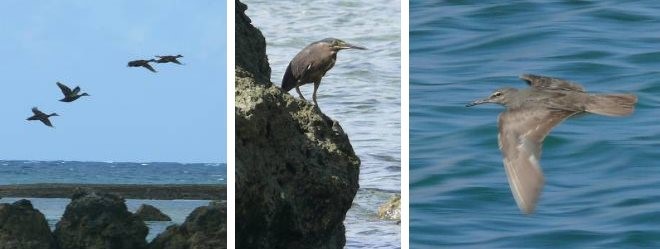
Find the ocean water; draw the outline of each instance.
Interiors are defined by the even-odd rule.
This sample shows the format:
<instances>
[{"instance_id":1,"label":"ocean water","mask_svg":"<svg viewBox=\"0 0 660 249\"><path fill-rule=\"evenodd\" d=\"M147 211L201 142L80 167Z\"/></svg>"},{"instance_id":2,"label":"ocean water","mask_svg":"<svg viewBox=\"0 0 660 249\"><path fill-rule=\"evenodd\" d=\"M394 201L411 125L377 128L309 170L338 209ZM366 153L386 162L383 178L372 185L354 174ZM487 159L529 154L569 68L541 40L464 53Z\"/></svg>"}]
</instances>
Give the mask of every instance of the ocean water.
<instances>
[{"instance_id":1,"label":"ocean water","mask_svg":"<svg viewBox=\"0 0 660 249\"><path fill-rule=\"evenodd\" d=\"M411 248L660 248L660 107L660 4L653 1L441 1L411 1L410 8L410 167ZM581 83L590 92L632 92L640 98L635 112L631 117L615 118L589 115L567 120L554 129L545 140L541 162L547 180L534 215L525 216L520 213L510 192L497 143L497 115L504 109L496 104L464 108L470 101L488 96L492 90L504 86L527 87L517 76L524 73L533 73L564 78Z\"/></svg>"},{"instance_id":2,"label":"ocean water","mask_svg":"<svg viewBox=\"0 0 660 249\"><path fill-rule=\"evenodd\" d=\"M192 163L188 164L152 162L146 163L109 162L40 161L0 160L0 184L59 183L85 183L108 184L226 184L226 165L218 163ZM147 222L150 231L147 237L148 242L172 224L181 224L194 209L208 204L209 200L145 200L127 199L127 208L134 213L141 204L149 204L158 208L173 220L169 222ZM25 198L31 201L34 207L43 213L52 229L62 216L67 204L71 201L67 198ZM23 198L1 198L0 203L12 203Z\"/></svg>"},{"instance_id":3,"label":"ocean water","mask_svg":"<svg viewBox=\"0 0 660 249\"><path fill-rule=\"evenodd\" d=\"M379 205L385 202L395 193L400 192L401 149L400 142L400 49L400 1L386 0L358 2L337 0L292 2L282 1L248 0L243 2L248 5L247 15L251 18L253 24L261 30L266 39L268 57L272 70L271 81L279 86L288 63L300 50L310 43L329 37L333 37L368 48L368 50L345 50L338 53L336 65L324 77L317 94L319 106L324 113L339 122L349 137L355 151L362 161L359 190L345 221L347 232L347 248L400 248L400 227L394 221L383 221L376 218L376 211ZM313 83L301 87L303 94L311 101ZM293 89L290 93L297 98L297 93Z\"/></svg>"}]
</instances>

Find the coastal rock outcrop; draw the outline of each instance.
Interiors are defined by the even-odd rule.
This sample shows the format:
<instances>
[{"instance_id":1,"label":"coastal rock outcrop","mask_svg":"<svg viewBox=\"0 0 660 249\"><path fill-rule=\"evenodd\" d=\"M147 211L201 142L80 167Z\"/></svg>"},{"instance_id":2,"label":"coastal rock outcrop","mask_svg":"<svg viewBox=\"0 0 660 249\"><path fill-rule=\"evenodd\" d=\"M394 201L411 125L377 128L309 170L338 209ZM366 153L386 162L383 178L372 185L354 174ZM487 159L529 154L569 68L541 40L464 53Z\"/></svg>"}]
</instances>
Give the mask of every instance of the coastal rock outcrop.
<instances>
[{"instance_id":1,"label":"coastal rock outcrop","mask_svg":"<svg viewBox=\"0 0 660 249\"><path fill-rule=\"evenodd\" d=\"M142 249L146 248L146 242L145 238L148 232L148 229L142 220L128 211L123 198L110 194L80 192L73 195L71 202L67 206L62 218L57 224L54 233L57 241L62 249Z\"/></svg>"},{"instance_id":2,"label":"coastal rock outcrop","mask_svg":"<svg viewBox=\"0 0 660 249\"><path fill-rule=\"evenodd\" d=\"M33 208L31 202L23 199L10 204L0 204L0 249L56 249L57 246L44 215L37 210Z\"/></svg>"},{"instance_id":3,"label":"coastal rock outcrop","mask_svg":"<svg viewBox=\"0 0 660 249\"><path fill-rule=\"evenodd\" d=\"M226 248L227 239L226 222L227 214L225 205L218 204L214 203L207 206L203 206L196 209L188 216L183 224L170 226L167 230L156 237L149 245L149 249L222 249Z\"/></svg>"},{"instance_id":4,"label":"coastal rock outcrop","mask_svg":"<svg viewBox=\"0 0 660 249\"><path fill-rule=\"evenodd\" d=\"M265 40L260 31L250 24L250 20L244 13L247 6L236 0L236 49L235 114L236 140L236 248L343 248L345 244L345 229L343 221L359 187L358 181L360 161L355 154L347 136L338 123L325 115L310 103L296 99L270 83L270 70L265 52Z\"/></svg>"},{"instance_id":5,"label":"coastal rock outcrop","mask_svg":"<svg viewBox=\"0 0 660 249\"><path fill-rule=\"evenodd\" d=\"M135 215L139 217L141 220L146 221L171 221L171 218L152 205L146 204L142 204L135 213Z\"/></svg>"},{"instance_id":6,"label":"coastal rock outcrop","mask_svg":"<svg viewBox=\"0 0 660 249\"><path fill-rule=\"evenodd\" d=\"M383 219L396 220L400 221L401 213L401 208L400 206L401 198L400 194L395 194L397 195L392 196L388 201L380 206L378 210L378 214L379 218Z\"/></svg>"}]
</instances>

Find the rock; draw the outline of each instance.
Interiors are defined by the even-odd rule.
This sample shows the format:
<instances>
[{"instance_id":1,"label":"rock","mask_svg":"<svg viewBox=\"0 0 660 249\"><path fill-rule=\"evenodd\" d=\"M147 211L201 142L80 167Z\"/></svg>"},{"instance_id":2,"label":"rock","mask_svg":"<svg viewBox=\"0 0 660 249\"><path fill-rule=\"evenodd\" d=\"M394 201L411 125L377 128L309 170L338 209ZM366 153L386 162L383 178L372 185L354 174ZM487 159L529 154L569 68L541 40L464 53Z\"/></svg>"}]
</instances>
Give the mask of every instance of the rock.
<instances>
[{"instance_id":1,"label":"rock","mask_svg":"<svg viewBox=\"0 0 660 249\"><path fill-rule=\"evenodd\" d=\"M236 248L343 248L345 244L345 230L343 221L357 191L360 161L355 154L347 136L339 124L322 113L311 104L294 98L269 82L270 72L265 53L265 40L259 31L249 23L249 19L245 14L246 6L236 0L236 90L235 94L236 162Z\"/></svg>"},{"instance_id":2,"label":"rock","mask_svg":"<svg viewBox=\"0 0 660 249\"><path fill-rule=\"evenodd\" d=\"M155 207L151 205L146 204L142 204L138 209L135 214L136 215L141 219L144 221L171 221L171 218L165 214Z\"/></svg>"},{"instance_id":3,"label":"rock","mask_svg":"<svg viewBox=\"0 0 660 249\"><path fill-rule=\"evenodd\" d=\"M0 204L0 249L56 249L57 245L46 220L43 214L34 208L29 200L22 199L12 204Z\"/></svg>"},{"instance_id":4,"label":"rock","mask_svg":"<svg viewBox=\"0 0 660 249\"><path fill-rule=\"evenodd\" d=\"M400 204L400 198L401 198L400 194L396 194L396 195L390 198L387 202L383 204L379 207L378 214L379 218L384 219L395 220L399 221L401 218L400 209L401 211Z\"/></svg>"},{"instance_id":5,"label":"rock","mask_svg":"<svg viewBox=\"0 0 660 249\"><path fill-rule=\"evenodd\" d=\"M142 249L146 248L146 237L148 229L142 220L127 210L124 199L114 195L91 192L91 193L79 192L73 195L72 200L67 206L62 218L57 224L54 233L57 241L62 249Z\"/></svg>"},{"instance_id":6,"label":"rock","mask_svg":"<svg viewBox=\"0 0 660 249\"><path fill-rule=\"evenodd\" d=\"M227 215L226 210L226 206L217 204L210 204L210 205L197 208L187 217L185 222L179 226L175 225L168 227L166 231L158 235L149 245L149 249L222 249L226 248L227 240L226 221Z\"/></svg>"}]
</instances>

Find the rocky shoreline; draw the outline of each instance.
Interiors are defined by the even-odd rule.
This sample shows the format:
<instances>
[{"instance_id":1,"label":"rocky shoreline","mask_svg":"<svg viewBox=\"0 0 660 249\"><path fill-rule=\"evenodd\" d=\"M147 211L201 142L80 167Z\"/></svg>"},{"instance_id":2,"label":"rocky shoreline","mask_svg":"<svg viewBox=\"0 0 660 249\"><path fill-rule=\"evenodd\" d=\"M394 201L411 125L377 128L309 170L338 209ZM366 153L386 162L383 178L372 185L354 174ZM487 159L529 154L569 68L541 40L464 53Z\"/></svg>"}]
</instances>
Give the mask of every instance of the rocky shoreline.
<instances>
[{"instance_id":1,"label":"rocky shoreline","mask_svg":"<svg viewBox=\"0 0 660 249\"><path fill-rule=\"evenodd\" d=\"M82 190L89 192L100 192L113 194L129 199L147 199L170 200L178 199L195 200L226 200L226 186L218 184L157 184L153 185L147 184L71 184L49 183L42 183L39 184L0 185L0 197L39 198L68 198L77 191Z\"/></svg>"},{"instance_id":2,"label":"rocky shoreline","mask_svg":"<svg viewBox=\"0 0 660 249\"><path fill-rule=\"evenodd\" d=\"M196 209L188 216L183 224L169 226L166 231L158 235L151 243L147 243L146 238L148 229L144 222L139 216L128 211L124 199L116 195L97 192L78 191L71 196L71 201L67 206L63 216L56 226L55 230L51 232L43 214L33 207L29 200L19 200L12 204L0 204L0 249L20 248L25 249L136 249L215 248L226 248L226 206L220 202L213 202L207 206L203 206Z\"/></svg>"},{"instance_id":3,"label":"rocky shoreline","mask_svg":"<svg viewBox=\"0 0 660 249\"><path fill-rule=\"evenodd\" d=\"M355 153L347 135L338 122L325 115L311 103L295 98L270 82L271 71L266 54L266 42L260 31L251 24L251 20L245 13L247 6L236 0L235 16L236 52L235 84L236 170L236 248L343 248L346 243L344 220L359 187L360 160Z\"/></svg>"}]
</instances>

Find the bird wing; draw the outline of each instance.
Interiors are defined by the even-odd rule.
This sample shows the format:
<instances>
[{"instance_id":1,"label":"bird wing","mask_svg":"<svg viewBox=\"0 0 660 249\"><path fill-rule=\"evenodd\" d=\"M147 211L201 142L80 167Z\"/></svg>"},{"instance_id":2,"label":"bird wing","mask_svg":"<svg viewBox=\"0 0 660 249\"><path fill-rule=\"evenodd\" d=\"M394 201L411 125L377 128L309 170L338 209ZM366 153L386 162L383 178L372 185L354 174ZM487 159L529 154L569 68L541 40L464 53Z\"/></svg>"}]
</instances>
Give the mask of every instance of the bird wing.
<instances>
[{"instance_id":1,"label":"bird wing","mask_svg":"<svg viewBox=\"0 0 660 249\"><path fill-rule=\"evenodd\" d=\"M34 107L33 106L32 111L34 114L35 115L45 115L45 113L44 113L39 110L38 109L37 107Z\"/></svg>"},{"instance_id":2,"label":"bird wing","mask_svg":"<svg viewBox=\"0 0 660 249\"><path fill-rule=\"evenodd\" d=\"M576 83L561 79L543 76L528 74L524 74L520 76L520 79L524 80L530 87L543 89L564 90L568 90L581 92L585 92L585 89L580 85Z\"/></svg>"},{"instance_id":3,"label":"bird wing","mask_svg":"<svg viewBox=\"0 0 660 249\"><path fill-rule=\"evenodd\" d=\"M50 127L53 127L52 124L48 118L46 117L47 118L43 118L39 119L41 122Z\"/></svg>"},{"instance_id":4,"label":"bird wing","mask_svg":"<svg viewBox=\"0 0 660 249\"><path fill-rule=\"evenodd\" d=\"M180 65L184 65L182 63L175 58L174 59L173 57L172 62Z\"/></svg>"},{"instance_id":5,"label":"bird wing","mask_svg":"<svg viewBox=\"0 0 660 249\"><path fill-rule=\"evenodd\" d=\"M146 63L142 65L144 66L142 67L144 67L153 72L157 72L150 64Z\"/></svg>"},{"instance_id":6,"label":"bird wing","mask_svg":"<svg viewBox=\"0 0 660 249\"><path fill-rule=\"evenodd\" d=\"M77 95L80 91L81 90L79 86L77 86L73 89L72 93Z\"/></svg>"},{"instance_id":7,"label":"bird wing","mask_svg":"<svg viewBox=\"0 0 660 249\"><path fill-rule=\"evenodd\" d=\"M57 85L65 96L67 96L71 95L72 91L69 87L59 82L56 83Z\"/></svg>"},{"instance_id":8,"label":"bird wing","mask_svg":"<svg viewBox=\"0 0 660 249\"><path fill-rule=\"evenodd\" d=\"M503 161L512 193L517 204L521 211L528 214L533 212L541 190L544 184L544 179L541 167L539 162L541 154L541 150L543 141L552 128L568 117L576 112L535 108L536 109L524 109L508 110L502 113L498 118L499 128L499 133L498 137L500 149L503 155Z\"/></svg>"}]
</instances>

